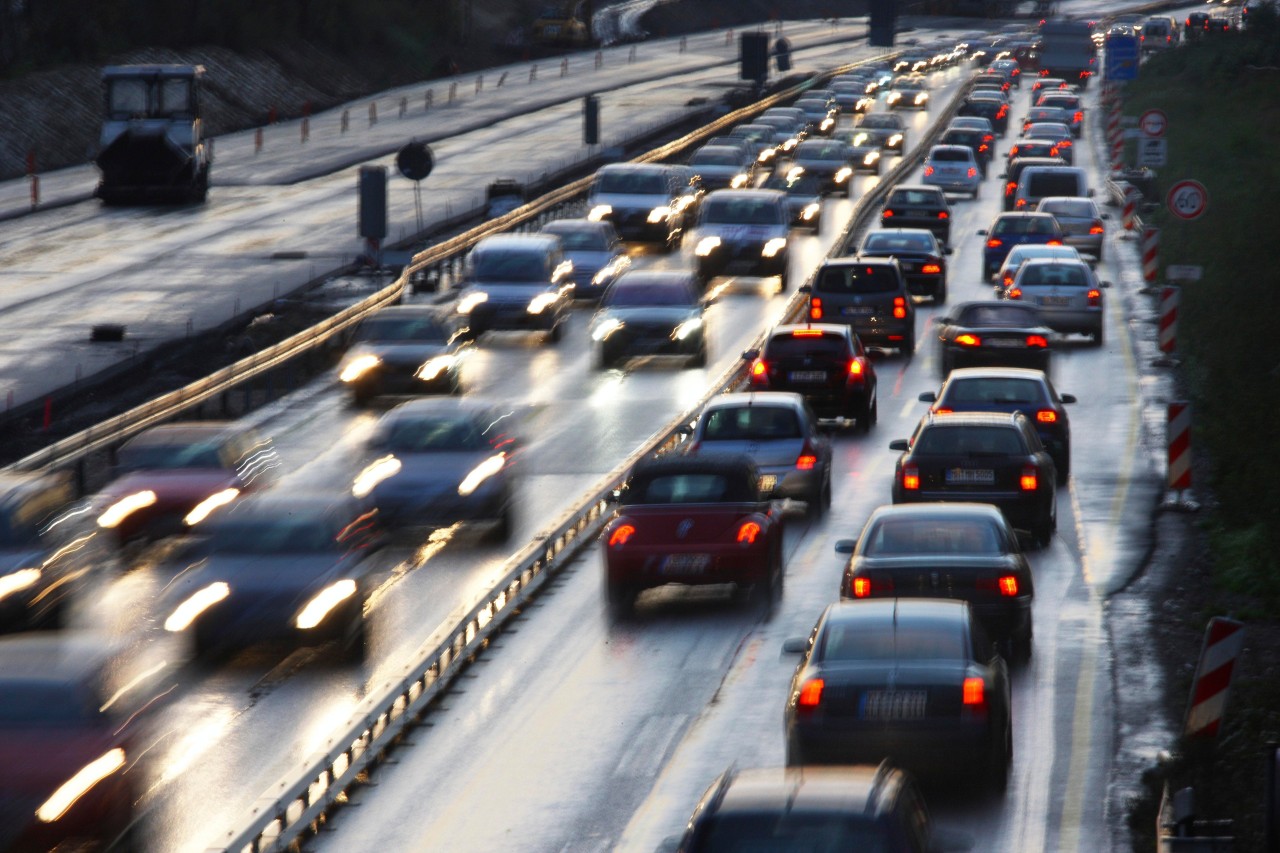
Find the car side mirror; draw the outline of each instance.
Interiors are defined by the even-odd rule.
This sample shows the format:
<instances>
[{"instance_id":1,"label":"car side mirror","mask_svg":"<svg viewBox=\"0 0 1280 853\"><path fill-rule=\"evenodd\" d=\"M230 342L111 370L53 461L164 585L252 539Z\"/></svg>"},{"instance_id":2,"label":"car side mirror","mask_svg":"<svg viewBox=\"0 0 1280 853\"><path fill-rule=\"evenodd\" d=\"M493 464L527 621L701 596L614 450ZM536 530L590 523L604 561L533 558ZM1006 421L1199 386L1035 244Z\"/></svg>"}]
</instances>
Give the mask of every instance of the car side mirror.
<instances>
[{"instance_id":1,"label":"car side mirror","mask_svg":"<svg viewBox=\"0 0 1280 853\"><path fill-rule=\"evenodd\" d=\"M1110 288L1113 284L1109 281L1105 280L1101 282L1101 286L1104 288Z\"/></svg>"},{"instance_id":2,"label":"car side mirror","mask_svg":"<svg viewBox=\"0 0 1280 853\"><path fill-rule=\"evenodd\" d=\"M985 236L989 233L987 229L982 229L975 232L979 236Z\"/></svg>"},{"instance_id":3,"label":"car side mirror","mask_svg":"<svg viewBox=\"0 0 1280 853\"><path fill-rule=\"evenodd\" d=\"M803 654L806 650L808 642L807 637L795 637L786 639L783 643L782 650L784 654Z\"/></svg>"},{"instance_id":4,"label":"car side mirror","mask_svg":"<svg viewBox=\"0 0 1280 853\"><path fill-rule=\"evenodd\" d=\"M1096 194L1093 188L1089 188L1087 192L1088 197L1092 197Z\"/></svg>"},{"instance_id":5,"label":"car side mirror","mask_svg":"<svg viewBox=\"0 0 1280 853\"><path fill-rule=\"evenodd\" d=\"M936 392L928 391L927 392L923 392L918 395L918 401L932 403L937 402L937 397Z\"/></svg>"},{"instance_id":6,"label":"car side mirror","mask_svg":"<svg viewBox=\"0 0 1280 853\"><path fill-rule=\"evenodd\" d=\"M953 254L953 248L949 246L943 246L943 255L949 255Z\"/></svg>"},{"instance_id":7,"label":"car side mirror","mask_svg":"<svg viewBox=\"0 0 1280 853\"><path fill-rule=\"evenodd\" d=\"M834 546L835 552L841 554L852 554L856 545L856 541L849 539L837 540Z\"/></svg>"},{"instance_id":8,"label":"car side mirror","mask_svg":"<svg viewBox=\"0 0 1280 853\"><path fill-rule=\"evenodd\" d=\"M686 436L692 435L693 431L693 427L689 424L683 424L676 429L676 434Z\"/></svg>"},{"instance_id":9,"label":"car side mirror","mask_svg":"<svg viewBox=\"0 0 1280 853\"><path fill-rule=\"evenodd\" d=\"M1062 403L1067 404L1073 404L1077 402L1077 398L1071 394L1060 394L1060 399Z\"/></svg>"},{"instance_id":10,"label":"car side mirror","mask_svg":"<svg viewBox=\"0 0 1280 853\"><path fill-rule=\"evenodd\" d=\"M808 284L804 284L799 287L796 291L802 294L808 295L812 293L812 287Z\"/></svg>"},{"instance_id":11,"label":"car side mirror","mask_svg":"<svg viewBox=\"0 0 1280 853\"><path fill-rule=\"evenodd\" d=\"M909 448L909 442L905 439L899 439L889 442L889 449L892 450L906 452Z\"/></svg>"},{"instance_id":12,"label":"car side mirror","mask_svg":"<svg viewBox=\"0 0 1280 853\"><path fill-rule=\"evenodd\" d=\"M1100 217L1102 220L1109 221L1111 218L1109 213L1103 212Z\"/></svg>"},{"instance_id":13,"label":"car side mirror","mask_svg":"<svg viewBox=\"0 0 1280 853\"><path fill-rule=\"evenodd\" d=\"M753 361L760 357L760 350L756 349L743 350L742 359L745 361Z\"/></svg>"}]
</instances>

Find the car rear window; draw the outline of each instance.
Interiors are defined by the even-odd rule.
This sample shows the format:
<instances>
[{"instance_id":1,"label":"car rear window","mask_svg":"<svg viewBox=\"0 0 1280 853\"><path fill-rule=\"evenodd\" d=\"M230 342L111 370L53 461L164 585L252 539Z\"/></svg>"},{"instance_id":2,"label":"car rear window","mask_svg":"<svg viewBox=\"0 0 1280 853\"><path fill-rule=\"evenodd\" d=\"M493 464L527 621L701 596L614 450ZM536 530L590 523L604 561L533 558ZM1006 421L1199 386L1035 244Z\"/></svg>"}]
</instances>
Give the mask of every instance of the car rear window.
<instances>
[{"instance_id":1,"label":"car rear window","mask_svg":"<svg viewBox=\"0 0 1280 853\"><path fill-rule=\"evenodd\" d=\"M1021 274L1018 280L1019 286L1075 286L1082 287L1090 284L1083 269L1075 265L1040 263L1025 266L1020 270Z\"/></svg>"},{"instance_id":2,"label":"car rear window","mask_svg":"<svg viewBox=\"0 0 1280 853\"><path fill-rule=\"evenodd\" d=\"M877 825L871 817L836 811L809 812L789 807L776 812L760 811L716 815L708 820L702 849L735 853L777 853L781 851L796 851L800 853L856 850L865 853L891 853L895 848L891 843L886 826Z\"/></svg>"},{"instance_id":3,"label":"car rear window","mask_svg":"<svg viewBox=\"0 0 1280 853\"><path fill-rule=\"evenodd\" d=\"M970 454L987 455L1019 455L1027 453L1020 433L1012 427L994 426L934 426L925 429L918 437L911 451L915 456L945 456Z\"/></svg>"},{"instance_id":4,"label":"car rear window","mask_svg":"<svg viewBox=\"0 0 1280 853\"><path fill-rule=\"evenodd\" d=\"M814 356L828 358L843 358L851 355L847 339L838 334L824 334L817 336L797 336L787 333L772 338L766 346L763 358L767 361L773 359L787 359L803 356Z\"/></svg>"},{"instance_id":5,"label":"car rear window","mask_svg":"<svg viewBox=\"0 0 1280 853\"><path fill-rule=\"evenodd\" d=\"M710 201L704 205L702 219L703 223L720 224L777 224L783 221L780 217L777 206L770 201L754 198L719 198Z\"/></svg>"},{"instance_id":6,"label":"car rear window","mask_svg":"<svg viewBox=\"0 0 1280 853\"><path fill-rule=\"evenodd\" d=\"M887 293L897 291L900 287L899 275L894 267L882 264L852 264L827 267L820 271L814 282L813 289L815 293L840 294L866 294Z\"/></svg>"},{"instance_id":7,"label":"car rear window","mask_svg":"<svg viewBox=\"0 0 1280 853\"><path fill-rule=\"evenodd\" d=\"M1037 209L1042 212L1053 214L1057 216L1065 216L1075 218L1089 218L1094 216L1094 208L1090 201L1082 199L1078 201L1066 201L1042 202Z\"/></svg>"},{"instance_id":8,"label":"car rear window","mask_svg":"<svg viewBox=\"0 0 1280 853\"><path fill-rule=\"evenodd\" d=\"M883 519L869 531L861 544L861 553L868 556L934 554L1000 554L1000 538L992 522L985 518L967 519L903 519Z\"/></svg>"},{"instance_id":9,"label":"car rear window","mask_svg":"<svg viewBox=\"0 0 1280 853\"><path fill-rule=\"evenodd\" d=\"M1002 235L1023 234L1056 234L1055 222L1050 216L1044 217L1006 217L999 219L991 230L992 234ZM1045 193L1048 195L1057 193Z\"/></svg>"},{"instance_id":10,"label":"car rear window","mask_svg":"<svg viewBox=\"0 0 1280 853\"><path fill-rule=\"evenodd\" d=\"M862 251L867 252L929 252L933 250L935 244L930 234L913 234L874 232L866 237L863 244Z\"/></svg>"},{"instance_id":11,"label":"car rear window","mask_svg":"<svg viewBox=\"0 0 1280 853\"><path fill-rule=\"evenodd\" d=\"M936 162L969 162L972 155L965 151L950 148L948 149L936 149L930 152L929 159Z\"/></svg>"},{"instance_id":12,"label":"car rear window","mask_svg":"<svg viewBox=\"0 0 1280 853\"><path fill-rule=\"evenodd\" d=\"M956 325L974 327L1023 327L1039 325L1038 310L1030 306L1020 305L1012 303L1005 305L991 305L971 306L961 311L956 318Z\"/></svg>"},{"instance_id":13,"label":"car rear window","mask_svg":"<svg viewBox=\"0 0 1280 853\"><path fill-rule=\"evenodd\" d=\"M744 502L755 502L759 495L751 489L744 478L735 478L719 473L691 473L662 474L649 478L634 478L622 495L622 504L644 504Z\"/></svg>"},{"instance_id":14,"label":"car rear window","mask_svg":"<svg viewBox=\"0 0 1280 853\"><path fill-rule=\"evenodd\" d=\"M1034 197L1041 198L1049 196L1081 196L1084 190L1076 173L1033 172L1025 178L1026 194Z\"/></svg>"},{"instance_id":15,"label":"car rear window","mask_svg":"<svg viewBox=\"0 0 1280 853\"><path fill-rule=\"evenodd\" d=\"M802 437L801 428L794 409L774 406L751 405L747 406L718 408L706 414L701 439L705 441L731 441L789 439Z\"/></svg>"},{"instance_id":16,"label":"car rear window","mask_svg":"<svg viewBox=\"0 0 1280 853\"><path fill-rule=\"evenodd\" d=\"M641 172L623 171L619 172L605 172L598 175L595 182L594 191L598 193L649 195L663 194L668 191L666 179L662 174Z\"/></svg>"},{"instance_id":17,"label":"car rear window","mask_svg":"<svg viewBox=\"0 0 1280 853\"><path fill-rule=\"evenodd\" d=\"M889 197L888 206L941 206L942 200L937 192L916 190L900 190L895 192Z\"/></svg>"},{"instance_id":18,"label":"car rear window","mask_svg":"<svg viewBox=\"0 0 1280 853\"><path fill-rule=\"evenodd\" d=\"M998 377L982 377L966 379L954 379L949 383L940 406L963 404L1000 404L1005 405L1028 404L1038 404L1046 401L1046 393L1040 382L1029 379Z\"/></svg>"},{"instance_id":19,"label":"car rear window","mask_svg":"<svg viewBox=\"0 0 1280 853\"><path fill-rule=\"evenodd\" d=\"M880 621L861 623L851 620L847 622L834 620L828 623L818 654L819 661L914 660L954 660L967 658L967 651L962 637L954 625L924 623L899 626L893 630Z\"/></svg>"}]
</instances>

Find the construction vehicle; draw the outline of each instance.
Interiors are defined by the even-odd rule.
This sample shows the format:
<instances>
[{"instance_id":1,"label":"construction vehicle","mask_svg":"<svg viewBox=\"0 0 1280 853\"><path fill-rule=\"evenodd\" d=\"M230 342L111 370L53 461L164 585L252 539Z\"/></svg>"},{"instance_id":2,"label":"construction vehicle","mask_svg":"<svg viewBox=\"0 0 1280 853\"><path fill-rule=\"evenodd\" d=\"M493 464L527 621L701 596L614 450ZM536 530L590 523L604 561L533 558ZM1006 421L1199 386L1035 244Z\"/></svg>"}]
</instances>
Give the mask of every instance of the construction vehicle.
<instances>
[{"instance_id":1,"label":"construction vehicle","mask_svg":"<svg viewBox=\"0 0 1280 853\"><path fill-rule=\"evenodd\" d=\"M532 40L537 46L567 48L587 46L591 41L591 31L589 14L584 17L580 11L581 3L566 2L544 8L535 21L532 28Z\"/></svg>"},{"instance_id":2,"label":"construction vehicle","mask_svg":"<svg viewBox=\"0 0 1280 853\"><path fill-rule=\"evenodd\" d=\"M200 87L205 68L198 65L118 65L103 68L104 114L96 162L102 174L95 194L107 204L162 202L202 202L206 199L212 150L204 138L200 111Z\"/></svg>"}]
</instances>

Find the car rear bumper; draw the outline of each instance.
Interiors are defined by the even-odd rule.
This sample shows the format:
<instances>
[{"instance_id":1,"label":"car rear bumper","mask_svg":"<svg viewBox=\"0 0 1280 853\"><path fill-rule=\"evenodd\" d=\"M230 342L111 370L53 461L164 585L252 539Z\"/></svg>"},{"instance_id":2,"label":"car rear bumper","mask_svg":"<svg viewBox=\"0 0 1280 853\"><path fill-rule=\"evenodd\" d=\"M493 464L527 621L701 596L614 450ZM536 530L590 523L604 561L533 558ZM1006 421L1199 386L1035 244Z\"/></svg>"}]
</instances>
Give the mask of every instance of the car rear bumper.
<instances>
[{"instance_id":1,"label":"car rear bumper","mask_svg":"<svg viewBox=\"0 0 1280 853\"><path fill-rule=\"evenodd\" d=\"M703 548L693 546L681 551L658 551L647 549L637 552L606 551L606 579L609 584L638 590L676 583L687 585L751 584L767 580L770 569L770 540L766 539L753 547L731 546L709 543Z\"/></svg>"},{"instance_id":2,"label":"car rear bumper","mask_svg":"<svg viewBox=\"0 0 1280 853\"><path fill-rule=\"evenodd\" d=\"M985 766L992 751L992 740L987 719L912 721L897 725L891 722L865 721L847 717L822 722L793 723L788 728L788 741L793 749L798 748L807 764L875 764L887 758L897 765L920 774L960 771Z\"/></svg>"}]
</instances>

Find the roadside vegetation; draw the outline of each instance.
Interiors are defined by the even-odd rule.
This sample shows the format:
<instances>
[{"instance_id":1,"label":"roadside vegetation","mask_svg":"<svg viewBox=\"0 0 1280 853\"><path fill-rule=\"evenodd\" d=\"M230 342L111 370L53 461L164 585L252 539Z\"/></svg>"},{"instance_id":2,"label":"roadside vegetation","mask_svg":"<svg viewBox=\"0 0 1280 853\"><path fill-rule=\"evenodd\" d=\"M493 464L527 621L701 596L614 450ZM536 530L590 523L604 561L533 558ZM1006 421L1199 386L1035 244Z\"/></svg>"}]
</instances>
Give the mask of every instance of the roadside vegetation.
<instances>
[{"instance_id":1,"label":"roadside vegetation","mask_svg":"<svg viewBox=\"0 0 1280 853\"><path fill-rule=\"evenodd\" d=\"M1224 727L1216 742L1186 742L1174 745L1174 759L1147 779L1155 799L1164 780L1172 790L1194 785L1200 817L1235 819L1236 850L1264 849L1265 744L1280 741L1280 483L1280 393L1280 336L1275 332L1280 310L1280 268L1273 253L1280 244L1280 211L1276 202L1280 165L1275 154L1275 128L1280 127L1280 24L1272 7L1254 12L1248 30L1204 36L1191 45L1150 58L1124 93L1123 113L1136 117L1152 107L1168 115L1168 163L1158 170L1159 207L1143 218L1160 228L1160 263L1202 266L1203 279L1182 285L1177 337L1181 392L1193 405L1192 454L1197 458L1195 496L1207 504L1198 517L1203 543L1203 586L1190 576L1178 585L1202 601L1188 609L1182 648L1198 648L1208 617L1225 614L1246 623L1245 650L1236 668ZM1200 219L1184 221L1170 213L1163 201L1172 184L1186 178L1199 180L1209 190L1209 207ZM1184 661L1170 661L1165 677L1173 720L1181 720L1193 674ZM1139 850L1153 850L1154 802L1135 804L1133 822Z\"/></svg>"}]
</instances>

